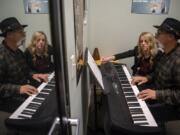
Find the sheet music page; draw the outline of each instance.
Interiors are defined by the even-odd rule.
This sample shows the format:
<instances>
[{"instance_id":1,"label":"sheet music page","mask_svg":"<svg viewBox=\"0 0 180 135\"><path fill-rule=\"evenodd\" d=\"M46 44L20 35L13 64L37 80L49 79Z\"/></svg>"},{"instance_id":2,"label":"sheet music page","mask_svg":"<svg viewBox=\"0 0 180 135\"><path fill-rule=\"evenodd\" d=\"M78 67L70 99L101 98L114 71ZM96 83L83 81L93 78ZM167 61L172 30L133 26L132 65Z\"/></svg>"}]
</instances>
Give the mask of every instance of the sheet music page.
<instances>
[{"instance_id":1,"label":"sheet music page","mask_svg":"<svg viewBox=\"0 0 180 135\"><path fill-rule=\"evenodd\" d=\"M99 69L92 56L89 51L89 49L87 55L88 55L87 60L87 62L89 66L91 69L91 70L93 73L98 82L102 88L103 89L104 89L103 80L102 79L102 75Z\"/></svg>"}]
</instances>

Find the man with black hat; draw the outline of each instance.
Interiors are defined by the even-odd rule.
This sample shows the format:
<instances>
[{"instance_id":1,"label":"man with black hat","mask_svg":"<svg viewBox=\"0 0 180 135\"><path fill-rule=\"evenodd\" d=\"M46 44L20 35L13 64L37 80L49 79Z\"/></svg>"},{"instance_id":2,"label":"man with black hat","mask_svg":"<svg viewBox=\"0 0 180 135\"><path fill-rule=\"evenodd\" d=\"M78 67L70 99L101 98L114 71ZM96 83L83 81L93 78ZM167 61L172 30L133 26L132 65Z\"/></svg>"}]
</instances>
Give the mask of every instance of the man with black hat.
<instances>
[{"instance_id":1,"label":"man with black hat","mask_svg":"<svg viewBox=\"0 0 180 135\"><path fill-rule=\"evenodd\" d=\"M143 100L154 100L158 102L158 103L162 103L164 104L164 108L159 113L161 112L158 117L162 116L165 121L167 120L178 119L180 118L180 114L177 112L180 112L180 44L178 43L178 39L180 39L180 22L177 20L173 18L166 18L160 26L153 26L158 29L157 30L156 38L163 46L164 52L158 59L158 60L155 66L155 72L145 77L141 76L137 76L132 78L132 84L135 84L140 85L149 81L150 82L154 81L155 87L152 89L146 89L142 91L138 94L138 97ZM165 115L168 114L169 116ZM158 110L155 111L158 112Z\"/></svg>"},{"instance_id":2,"label":"man with black hat","mask_svg":"<svg viewBox=\"0 0 180 135\"><path fill-rule=\"evenodd\" d=\"M0 28L2 32L0 36L4 37L4 39L0 45L0 110L6 111L9 112L13 112L19 105L21 103L27 98L27 95L31 95L37 93L37 89L33 86L32 87L32 82L37 82L34 80L41 81L47 81L47 74L32 74L28 66L27 66L25 58L22 51L18 48L21 43L25 38L25 34L24 29L28 25L21 25L17 19L13 17L11 17L3 20L0 24ZM35 84L39 84L41 83L37 83Z\"/></svg>"}]
</instances>

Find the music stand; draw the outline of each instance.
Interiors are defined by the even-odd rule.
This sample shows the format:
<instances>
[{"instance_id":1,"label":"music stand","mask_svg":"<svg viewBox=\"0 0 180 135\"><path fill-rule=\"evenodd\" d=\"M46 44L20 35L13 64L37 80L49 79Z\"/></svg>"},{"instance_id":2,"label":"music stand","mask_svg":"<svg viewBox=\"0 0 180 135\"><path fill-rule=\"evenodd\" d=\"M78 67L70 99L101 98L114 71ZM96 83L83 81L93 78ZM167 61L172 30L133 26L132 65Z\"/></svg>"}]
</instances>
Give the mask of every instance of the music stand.
<instances>
[{"instance_id":1,"label":"music stand","mask_svg":"<svg viewBox=\"0 0 180 135\"><path fill-rule=\"evenodd\" d=\"M85 51L86 57L86 62L92 74L94 79L93 82L94 98L94 105L95 113L94 111L95 115L94 119L95 125L95 131L97 131L98 122L97 119L98 115L96 114L98 113L97 110L97 103L96 105L97 101L96 88L96 86L97 82L103 91L104 91L104 86L101 72L92 56L87 47L86 49L86 53Z\"/></svg>"},{"instance_id":2,"label":"music stand","mask_svg":"<svg viewBox=\"0 0 180 135\"><path fill-rule=\"evenodd\" d=\"M101 72L93 58L91 54L87 48L86 50L86 60L87 64L90 69L90 70L93 75L93 76L96 80L96 83L97 81L102 90L104 90L104 86Z\"/></svg>"}]
</instances>

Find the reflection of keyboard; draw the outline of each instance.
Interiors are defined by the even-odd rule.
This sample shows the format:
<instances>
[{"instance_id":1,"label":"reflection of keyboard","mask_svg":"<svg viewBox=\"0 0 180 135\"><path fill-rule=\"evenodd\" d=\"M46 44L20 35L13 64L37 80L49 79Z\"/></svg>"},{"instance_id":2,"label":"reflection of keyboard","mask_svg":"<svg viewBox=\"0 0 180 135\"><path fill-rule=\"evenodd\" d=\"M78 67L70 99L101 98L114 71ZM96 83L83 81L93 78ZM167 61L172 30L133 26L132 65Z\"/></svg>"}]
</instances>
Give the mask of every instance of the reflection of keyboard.
<instances>
[{"instance_id":1,"label":"reflection of keyboard","mask_svg":"<svg viewBox=\"0 0 180 135\"><path fill-rule=\"evenodd\" d=\"M51 73L49 77L49 81L46 83L42 83L38 88L39 93L35 95L28 97L10 117L5 120L5 123L8 128L13 130L16 131L21 132L19 131L29 132L33 131L39 133L47 134L49 130L49 128L54 120L55 117L57 117L57 103L55 87L54 73Z\"/></svg>"},{"instance_id":2,"label":"reflection of keyboard","mask_svg":"<svg viewBox=\"0 0 180 135\"><path fill-rule=\"evenodd\" d=\"M51 92L55 87L55 80L53 79L54 75L54 73L51 73L48 78L49 81L46 83L42 83L38 88L38 93L35 95L33 95L26 99L20 106L9 118L10 119L28 119L32 118L34 114L35 114L42 104L44 102Z\"/></svg>"}]
</instances>

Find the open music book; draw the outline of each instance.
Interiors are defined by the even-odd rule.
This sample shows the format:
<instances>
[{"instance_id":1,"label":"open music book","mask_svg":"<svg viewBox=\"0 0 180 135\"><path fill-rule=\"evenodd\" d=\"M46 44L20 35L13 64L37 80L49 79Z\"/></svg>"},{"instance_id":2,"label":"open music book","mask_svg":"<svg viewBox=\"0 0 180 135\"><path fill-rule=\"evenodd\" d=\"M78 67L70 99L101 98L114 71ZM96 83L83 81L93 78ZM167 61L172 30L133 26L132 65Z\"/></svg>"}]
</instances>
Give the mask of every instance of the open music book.
<instances>
[{"instance_id":1,"label":"open music book","mask_svg":"<svg viewBox=\"0 0 180 135\"><path fill-rule=\"evenodd\" d=\"M87 59L87 63L90 68L91 71L94 76L102 89L104 90L104 84L103 83L101 71L99 69L96 63L88 49L86 50L87 52L86 51Z\"/></svg>"}]
</instances>

